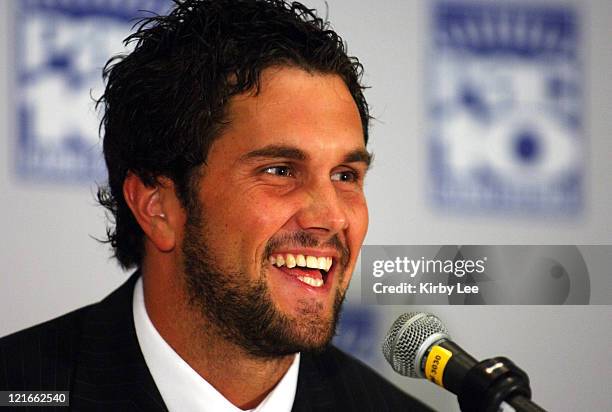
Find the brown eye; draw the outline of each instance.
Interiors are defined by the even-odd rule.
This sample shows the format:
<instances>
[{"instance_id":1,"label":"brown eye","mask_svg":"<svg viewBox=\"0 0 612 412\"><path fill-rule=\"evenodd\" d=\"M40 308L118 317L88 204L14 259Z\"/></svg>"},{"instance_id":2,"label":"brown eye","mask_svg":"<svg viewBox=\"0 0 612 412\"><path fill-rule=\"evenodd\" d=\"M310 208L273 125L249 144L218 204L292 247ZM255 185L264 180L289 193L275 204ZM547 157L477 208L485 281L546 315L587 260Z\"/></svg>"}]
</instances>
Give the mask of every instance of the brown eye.
<instances>
[{"instance_id":1,"label":"brown eye","mask_svg":"<svg viewBox=\"0 0 612 412\"><path fill-rule=\"evenodd\" d=\"M264 173L266 173L272 175L283 177L292 177L293 173L290 167L286 166L271 166L273 167L268 167L264 169Z\"/></svg>"},{"instance_id":2,"label":"brown eye","mask_svg":"<svg viewBox=\"0 0 612 412\"><path fill-rule=\"evenodd\" d=\"M331 176L331 180L333 181L346 182L356 182L359 180L359 176L357 172L347 170L345 171L337 172L332 174Z\"/></svg>"}]
</instances>

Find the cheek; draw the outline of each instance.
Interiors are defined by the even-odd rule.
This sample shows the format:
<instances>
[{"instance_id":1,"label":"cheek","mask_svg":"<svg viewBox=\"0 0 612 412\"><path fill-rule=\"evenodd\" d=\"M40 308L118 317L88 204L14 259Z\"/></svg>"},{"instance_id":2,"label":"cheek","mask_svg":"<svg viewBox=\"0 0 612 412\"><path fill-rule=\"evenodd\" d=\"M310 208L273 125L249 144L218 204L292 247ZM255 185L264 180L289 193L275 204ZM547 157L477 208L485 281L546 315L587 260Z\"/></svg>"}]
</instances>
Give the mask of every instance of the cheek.
<instances>
[{"instance_id":1,"label":"cheek","mask_svg":"<svg viewBox=\"0 0 612 412\"><path fill-rule=\"evenodd\" d=\"M353 204L351 211L351 223L348 230L347 237L348 247L350 251L351 255L344 281L347 285L350 280L354 271L358 256L366 234L367 232L369 220L367 206L364 199L364 201L358 204Z\"/></svg>"},{"instance_id":2,"label":"cheek","mask_svg":"<svg viewBox=\"0 0 612 412\"><path fill-rule=\"evenodd\" d=\"M287 224L295 213L295 203L291 197L261 196L254 196L252 192L249 197L245 197L248 201L239 203L241 206L225 212L226 216L231 216L232 226L227 228L228 237L232 231L239 237L241 253L251 256L254 253L262 253L269 240L280 232Z\"/></svg>"},{"instance_id":3,"label":"cheek","mask_svg":"<svg viewBox=\"0 0 612 412\"><path fill-rule=\"evenodd\" d=\"M350 222L347 234L347 240L348 246L351 256L343 282L345 289L348 285L354 272L360 250L367 232L369 221L369 217L367 205L364 196L357 199L353 199L351 206L348 210Z\"/></svg>"},{"instance_id":4,"label":"cheek","mask_svg":"<svg viewBox=\"0 0 612 412\"><path fill-rule=\"evenodd\" d=\"M291 217L293 208L291 200L286 198L274 197L251 197L247 203L240 216L250 228L259 231L263 231L272 228L280 229Z\"/></svg>"},{"instance_id":5,"label":"cheek","mask_svg":"<svg viewBox=\"0 0 612 412\"><path fill-rule=\"evenodd\" d=\"M350 222L350 237L349 241L352 248L360 248L367 232L369 221L369 213L365 197L361 196L354 196L348 204L349 205L348 210Z\"/></svg>"}]
</instances>

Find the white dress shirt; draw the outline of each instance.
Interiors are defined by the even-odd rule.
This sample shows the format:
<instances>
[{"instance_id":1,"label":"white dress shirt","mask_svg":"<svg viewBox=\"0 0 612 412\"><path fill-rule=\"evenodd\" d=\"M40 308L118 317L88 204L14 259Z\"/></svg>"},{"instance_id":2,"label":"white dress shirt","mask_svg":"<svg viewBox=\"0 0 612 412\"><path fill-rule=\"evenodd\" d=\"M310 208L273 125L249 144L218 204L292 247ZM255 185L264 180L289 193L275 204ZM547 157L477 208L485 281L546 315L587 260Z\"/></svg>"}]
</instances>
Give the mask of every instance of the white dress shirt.
<instances>
[{"instance_id":1,"label":"white dress shirt","mask_svg":"<svg viewBox=\"0 0 612 412\"><path fill-rule=\"evenodd\" d=\"M158 389L169 411L174 412L204 411L225 412L241 412L242 410L231 403L185 362L168 344L161 336L156 329L148 316L144 302L143 284L141 276L136 283L133 296L133 314L137 338L146 363ZM290 412L294 401L297 385L300 357L298 353L291 366L277 385L258 406L250 411L255 412Z\"/></svg>"}]
</instances>

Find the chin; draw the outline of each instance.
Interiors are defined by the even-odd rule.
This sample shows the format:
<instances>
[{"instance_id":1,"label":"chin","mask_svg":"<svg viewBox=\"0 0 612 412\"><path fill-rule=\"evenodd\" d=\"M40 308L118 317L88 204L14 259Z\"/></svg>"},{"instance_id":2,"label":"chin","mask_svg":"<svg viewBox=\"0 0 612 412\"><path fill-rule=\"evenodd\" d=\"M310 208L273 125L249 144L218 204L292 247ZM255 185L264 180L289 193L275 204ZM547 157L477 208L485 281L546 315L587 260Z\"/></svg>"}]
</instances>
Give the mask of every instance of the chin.
<instances>
[{"instance_id":1,"label":"chin","mask_svg":"<svg viewBox=\"0 0 612 412\"><path fill-rule=\"evenodd\" d=\"M320 351L326 348L334 337L340 310L340 304L332 304L325 308L323 304L319 302L310 302L300 301L298 305L291 322L291 330L287 331L290 339L296 346L300 347L300 351Z\"/></svg>"}]
</instances>

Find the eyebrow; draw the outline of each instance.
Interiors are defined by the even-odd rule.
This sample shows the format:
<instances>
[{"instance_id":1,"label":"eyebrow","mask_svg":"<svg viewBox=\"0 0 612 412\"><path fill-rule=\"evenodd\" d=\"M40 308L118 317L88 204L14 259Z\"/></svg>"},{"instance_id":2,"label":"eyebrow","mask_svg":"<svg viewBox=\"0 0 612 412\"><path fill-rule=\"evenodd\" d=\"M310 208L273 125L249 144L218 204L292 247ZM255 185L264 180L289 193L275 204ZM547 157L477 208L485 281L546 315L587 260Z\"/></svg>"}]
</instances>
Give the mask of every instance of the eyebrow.
<instances>
[{"instance_id":1,"label":"eyebrow","mask_svg":"<svg viewBox=\"0 0 612 412\"><path fill-rule=\"evenodd\" d=\"M247 153L241 156L240 160L247 161L252 159L263 158L286 158L294 160L304 161L308 158L307 154L301 150L293 147L288 146L274 145L270 145Z\"/></svg>"},{"instance_id":2,"label":"eyebrow","mask_svg":"<svg viewBox=\"0 0 612 412\"><path fill-rule=\"evenodd\" d=\"M372 162L373 154L369 152L364 149L356 149L347 154L344 159L344 162L349 163L357 162L361 162L365 163L368 168L369 168Z\"/></svg>"},{"instance_id":3,"label":"eyebrow","mask_svg":"<svg viewBox=\"0 0 612 412\"><path fill-rule=\"evenodd\" d=\"M306 161L309 157L303 150L290 146L274 145L270 145L259 149L254 150L245 154L240 157L241 162L259 158L283 158L301 161ZM368 168L372 161L373 155L364 149L356 149L346 154L343 160L344 163L363 162Z\"/></svg>"}]
</instances>

